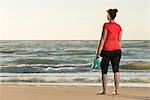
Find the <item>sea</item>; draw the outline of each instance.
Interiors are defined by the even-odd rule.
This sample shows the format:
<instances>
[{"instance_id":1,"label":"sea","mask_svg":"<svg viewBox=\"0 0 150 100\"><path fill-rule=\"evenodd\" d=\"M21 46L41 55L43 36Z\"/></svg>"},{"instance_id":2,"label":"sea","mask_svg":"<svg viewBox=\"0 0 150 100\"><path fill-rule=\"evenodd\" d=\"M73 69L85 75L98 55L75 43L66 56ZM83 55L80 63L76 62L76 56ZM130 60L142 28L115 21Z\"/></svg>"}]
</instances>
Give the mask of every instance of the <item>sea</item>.
<instances>
[{"instance_id":1,"label":"sea","mask_svg":"<svg viewBox=\"0 0 150 100\"><path fill-rule=\"evenodd\" d=\"M97 69L91 69L91 65L95 56L98 40L0 40L0 84L18 84L49 85L82 85L101 86L101 72L100 67ZM122 56L120 64L120 78L121 76L120 84L121 86L144 87L150 87L150 44L150 40L122 40ZM112 68L110 63L108 71L108 85L113 86L113 75ZM148 68L147 69L143 69L146 65ZM121 66L128 66L122 68ZM140 66L139 68L138 63ZM137 70L136 65L138 68Z\"/></svg>"}]
</instances>

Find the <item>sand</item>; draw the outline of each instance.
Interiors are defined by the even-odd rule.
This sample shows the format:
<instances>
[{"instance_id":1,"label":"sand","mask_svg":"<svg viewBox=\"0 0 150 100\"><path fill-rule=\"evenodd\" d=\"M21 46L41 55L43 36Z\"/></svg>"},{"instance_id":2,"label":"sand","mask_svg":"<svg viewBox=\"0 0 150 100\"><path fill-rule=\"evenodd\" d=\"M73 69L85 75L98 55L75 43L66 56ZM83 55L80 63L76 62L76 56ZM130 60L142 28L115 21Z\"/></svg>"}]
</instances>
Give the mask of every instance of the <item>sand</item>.
<instances>
[{"instance_id":1,"label":"sand","mask_svg":"<svg viewBox=\"0 0 150 100\"><path fill-rule=\"evenodd\" d=\"M109 90L107 95L100 95L96 94L101 90L101 87L97 86L44 86L26 85L2 84L0 84L0 100L150 100L150 88L136 87L120 87L120 94L115 96L111 95L111 93L113 89L113 87L108 87Z\"/></svg>"}]
</instances>

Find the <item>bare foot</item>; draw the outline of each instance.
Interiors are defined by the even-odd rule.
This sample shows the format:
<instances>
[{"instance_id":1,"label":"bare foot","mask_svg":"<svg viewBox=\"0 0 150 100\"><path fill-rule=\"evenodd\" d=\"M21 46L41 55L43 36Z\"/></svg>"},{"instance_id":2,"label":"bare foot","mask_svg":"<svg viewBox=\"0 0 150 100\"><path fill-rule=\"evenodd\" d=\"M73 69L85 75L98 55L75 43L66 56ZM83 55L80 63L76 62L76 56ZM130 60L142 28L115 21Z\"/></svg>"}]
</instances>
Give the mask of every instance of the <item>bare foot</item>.
<instances>
[{"instance_id":1,"label":"bare foot","mask_svg":"<svg viewBox=\"0 0 150 100\"><path fill-rule=\"evenodd\" d=\"M105 95L106 93L107 92L103 91L97 94L101 95Z\"/></svg>"},{"instance_id":2,"label":"bare foot","mask_svg":"<svg viewBox=\"0 0 150 100\"><path fill-rule=\"evenodd\" d=\"M112 93L112 95L118 95L118 91L116 90L115 89Z\"/></svg>"}]
</instances>

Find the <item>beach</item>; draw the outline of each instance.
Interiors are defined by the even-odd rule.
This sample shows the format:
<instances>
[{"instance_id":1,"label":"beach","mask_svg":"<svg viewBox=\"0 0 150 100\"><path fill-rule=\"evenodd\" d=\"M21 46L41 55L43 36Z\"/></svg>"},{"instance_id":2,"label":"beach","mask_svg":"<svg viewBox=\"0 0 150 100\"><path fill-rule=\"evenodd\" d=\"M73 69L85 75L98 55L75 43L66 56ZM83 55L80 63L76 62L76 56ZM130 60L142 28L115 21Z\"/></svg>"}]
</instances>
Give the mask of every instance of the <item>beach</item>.
<instances>
[{"instance_id":1,"label":"beach","mask_svg":"<svg viewBox=\"0 0 150 100\"><path fill-rule=\"evenodd\" d=\"M0 100L150 100L150 26L149 14L150 8L150 0L0 0L0 68Z\"/></svg>"},{"instance_id":2,"label":"beach","mask_svg":"<svg viewBox=\"0 0 150 100\"><path fill-rule=\"evenodd\" d=\"M7 84L0 84L0 99L3 100L150 100L150 88L138 87L120 87L120 94L115 96L111 94L113 87L108 87L108 94L106 95L100 95L96 94L101 90L101 87L97 86L62 86L43 86L29 85L25 85Z\"/></svg>"},{"instance_id":3,"label":"beach","mask_svg":"<svg viewBox=\"0 0 150 100\"><path fill-rule=\"evenodd\" d=\"M150 97L148 97L150 94L150 67L149 46L150 40L143 40L137 41L131 40L123 41L123 51L121 60L120 65L120 74L121 78L120 83L120 94L116 96L111 95L113 88L114 82L112 69L110 64L108 70L108 95L97 95L97 93L101 91L101 73L100 68L96 69L92 69L91 66L93 59L95 56L95 49L97 45L97 41L93 40L87 40L85 41L81 40L69 41L65 40L59 41L44 41L40 40L34 41L19 41L11 41L0 41L0 100L150 100Z\"/></svg>"}]
</instances>

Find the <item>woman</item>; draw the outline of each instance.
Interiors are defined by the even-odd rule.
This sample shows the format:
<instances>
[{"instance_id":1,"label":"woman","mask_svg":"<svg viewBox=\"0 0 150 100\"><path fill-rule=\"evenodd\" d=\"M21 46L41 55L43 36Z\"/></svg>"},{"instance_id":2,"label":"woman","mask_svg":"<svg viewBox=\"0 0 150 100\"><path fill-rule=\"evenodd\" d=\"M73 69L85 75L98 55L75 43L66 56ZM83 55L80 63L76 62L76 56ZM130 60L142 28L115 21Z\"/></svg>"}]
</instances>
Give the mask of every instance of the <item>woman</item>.
<instances>
[{"instance_id":1,"label":"woman","mask_svg":"<svg viewBox=\"0 0 150 100\"><path fill-rule=\"evenodd\" d=\"M112 68L114 75L114 89L113 94L118 94L119 83L120 79L119 68L119 64L121 57L121 52L122 54L121 47L121 43L122 31L121 26L114 21L114 20L116 16L116 13L119 11L116 9L109 9L108 11L107 9L107 14L108 12L107 18L109 22L105 23L104 22L103 29L101 39L100 38L99 44L97 50L97 54L96 52L97 57L101 56L102 57L101 64L102 81L103 91L99 94L106 94L107 92L107 76L108 78L107 74L109 63L110 60L111 62Z\"/></svg>"}]
</instances>

